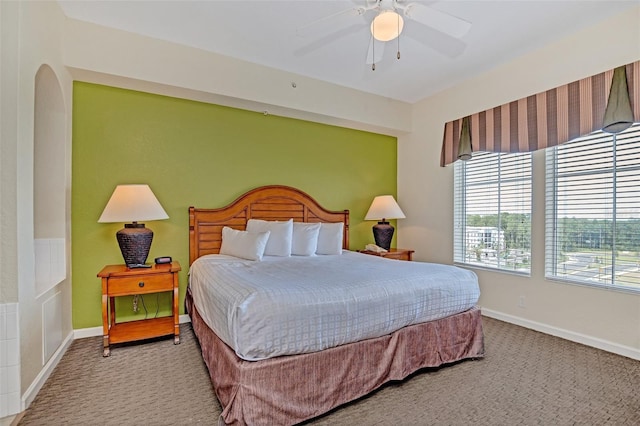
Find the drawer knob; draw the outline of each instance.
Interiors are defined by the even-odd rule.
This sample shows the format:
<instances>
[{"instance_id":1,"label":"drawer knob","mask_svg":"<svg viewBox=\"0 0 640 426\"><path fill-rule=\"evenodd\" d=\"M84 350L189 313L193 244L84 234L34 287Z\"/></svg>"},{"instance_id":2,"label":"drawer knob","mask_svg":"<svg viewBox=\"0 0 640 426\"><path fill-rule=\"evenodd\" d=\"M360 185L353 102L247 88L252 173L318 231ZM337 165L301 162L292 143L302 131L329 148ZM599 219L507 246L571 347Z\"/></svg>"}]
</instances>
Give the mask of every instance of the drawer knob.
<instances>
[{"instance_id":1,"label":"drawer knob","mask_svg":"<svg viewBox=\"0 0 640 426\"><path fill-rule=\"evenodd\" d=\"M140 281L142 282L139 282L138 284L140 288L144 287L145 283L144 285L144 282Z\"/></svg>"}]
</instances>

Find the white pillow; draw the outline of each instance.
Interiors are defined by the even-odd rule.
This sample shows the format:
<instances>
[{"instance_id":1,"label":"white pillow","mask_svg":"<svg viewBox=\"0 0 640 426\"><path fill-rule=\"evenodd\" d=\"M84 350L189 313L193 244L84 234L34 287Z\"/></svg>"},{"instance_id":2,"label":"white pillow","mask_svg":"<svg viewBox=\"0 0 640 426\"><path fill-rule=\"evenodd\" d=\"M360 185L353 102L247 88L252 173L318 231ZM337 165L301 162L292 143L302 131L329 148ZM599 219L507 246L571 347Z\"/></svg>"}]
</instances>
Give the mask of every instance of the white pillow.
<instances>
[{"instance_id":1,"label":"white pillow","mask_svg":"<svg viewBox=\"0 0 640 426\"><path fill-rule=\"evenodd\" d=\"M319 231L317 248L316 250L316 254L327 255L337 255L342 254L343 234L343 222L338 223L322 223Z\"/></svg>"},{"instance_id":2,"label":"white pillow","mask_svg":"<svg viewBox=\"0 0 640 426\"><path fill-rule=\"evenodd\" d=\"M291 255L309 256L314 255L316 251L318 242L318 237L321 225L320 223L307 223L293 222L293 235L291 251Z\"/></svg>"},{"instance_id":3,"label":"white pillow","mask_svg":"<svg viewBox=\"0 0 640 426\"><path fill-rule=\"evenodd\" d=\"M269 232L252 233L245 231L241 231L225 226L222 230L222 241L220 250L220 254L224 254L250 260L261 260L263 256L269 236Z\"/></svg>"},{"instance_id":4,"label":"white pillow","mask_svg":"<svg viewBox=\"0 0 640 426\"><path fill-rule=\"evenodd\" d=\"M250 219L247 223L246 231L251 232L262 232L269 231L270 233L264 253L264 255L277 256L283 256L287 257L291 255L292 238L293 230L293 220L291 219L287 221L268 221L256 219Z\"/></svg>"}]
</instances>

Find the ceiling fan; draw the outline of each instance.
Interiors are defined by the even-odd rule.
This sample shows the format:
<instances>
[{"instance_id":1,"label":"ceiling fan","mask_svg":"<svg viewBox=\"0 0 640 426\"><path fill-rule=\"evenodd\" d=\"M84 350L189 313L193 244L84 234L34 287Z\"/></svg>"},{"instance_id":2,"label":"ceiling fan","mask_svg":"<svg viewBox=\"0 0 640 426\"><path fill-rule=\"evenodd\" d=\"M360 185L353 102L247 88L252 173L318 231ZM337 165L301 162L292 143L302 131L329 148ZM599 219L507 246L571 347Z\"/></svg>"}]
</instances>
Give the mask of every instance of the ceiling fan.
<instances>
[{"instance_id":1,"label":"ceiling fan","mask_svg":"<svg viewBox=\"0 0 640 426\"><path fill-rule=\"evenodd\" d=\"M364 0L353 3L365 3L321 18L298 29L298 34L304 36L318 27L327 26L341 16L359 16L364 18L369 27L371 35L366 61L375 71L375 64L381 60L386 42L398 39L398 46L397 59L400 59L399 40L405 25L405 19L412 21L406 25L419 25L428 27L449 37L459 39L463 37L471 28L471 23L463 19L433 8L425 4L404 0ZM348 29L336 32L339 37L360 27L353 25Z\"/></svg>"}]
</instances>

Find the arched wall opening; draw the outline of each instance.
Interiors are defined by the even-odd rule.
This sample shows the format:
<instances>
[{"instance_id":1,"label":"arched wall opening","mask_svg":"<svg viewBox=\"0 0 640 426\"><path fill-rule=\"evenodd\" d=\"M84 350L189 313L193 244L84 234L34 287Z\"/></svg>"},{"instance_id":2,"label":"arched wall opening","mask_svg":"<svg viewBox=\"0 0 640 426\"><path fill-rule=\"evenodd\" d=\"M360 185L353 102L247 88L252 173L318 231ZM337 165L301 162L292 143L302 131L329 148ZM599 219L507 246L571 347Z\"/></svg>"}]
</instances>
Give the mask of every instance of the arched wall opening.
<instances>
[{"instance_id":1,"label":"arched wall opening","mask_svg":"<svg viewBox=\"0 0 640 426\"><path fill-rule=\"evenodd\" d=\"M67 273L66 267L65 176L65 126L66 122L63 95L59 80L50 66L42 65L35 76L34 123L34 169L33 184L35 272L35 297L41 299L42 307L43 365L62 343L62 297L60 291L50 291L66 279Z\"/></svg>"}]
</instances>

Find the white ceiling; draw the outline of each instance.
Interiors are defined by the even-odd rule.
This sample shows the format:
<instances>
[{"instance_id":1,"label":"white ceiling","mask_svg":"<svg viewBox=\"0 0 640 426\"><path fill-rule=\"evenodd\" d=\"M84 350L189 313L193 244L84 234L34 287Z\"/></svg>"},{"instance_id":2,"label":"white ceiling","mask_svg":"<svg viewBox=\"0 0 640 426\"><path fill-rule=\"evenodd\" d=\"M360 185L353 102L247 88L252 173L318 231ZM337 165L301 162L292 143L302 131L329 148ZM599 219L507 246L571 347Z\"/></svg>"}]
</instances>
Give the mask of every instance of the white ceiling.
<instances>
[{"instance_id":1,"label":"white ceiling","mask_svg":"<svg viewBox=\"0 0 640 426\"><path fill-rule=\"evenodd\" d=\"M395 59L397 41L387 42L383 57L374 71L365 63L371 35L369 25L376 13L369 12L363 16L341 15L299 30L318 19L365 4L367 0L353 1L298 0L294 1L247 0L171 1L91 1L59 0L61 7L68 17L186 45L398 100L412 103L491 69L496 66L640 4L640 0L500 1L468 0L412 1L472 22L471 30L459 40L407 19L400 40L401 60Z\"/></svg>"}]
</instances>

